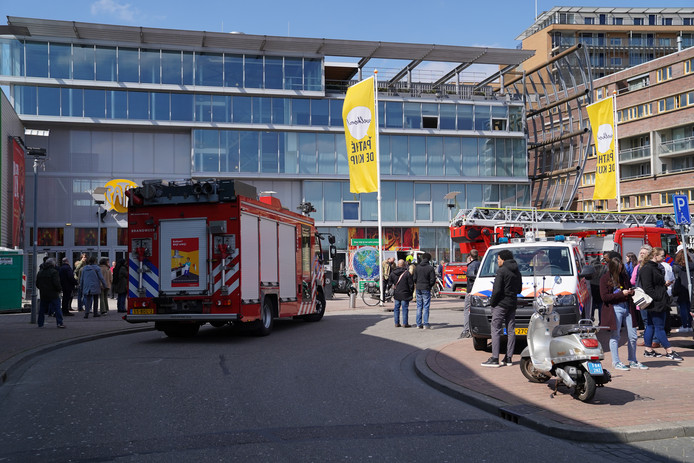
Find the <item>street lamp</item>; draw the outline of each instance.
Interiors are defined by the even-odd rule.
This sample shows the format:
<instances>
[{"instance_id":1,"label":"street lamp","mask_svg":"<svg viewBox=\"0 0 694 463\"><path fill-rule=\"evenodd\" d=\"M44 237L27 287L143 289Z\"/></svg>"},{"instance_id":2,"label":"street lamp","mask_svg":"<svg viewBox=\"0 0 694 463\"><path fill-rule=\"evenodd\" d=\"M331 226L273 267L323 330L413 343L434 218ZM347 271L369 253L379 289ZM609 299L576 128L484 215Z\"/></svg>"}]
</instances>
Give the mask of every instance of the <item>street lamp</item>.
<instances>
[{"instance_id":1,"label":"street lamp","mask_svg":"<svg viewBox=\"0 0 694 463\"><path fill-rule=\"evenodd\" d=\"M39 166L45 166L45 162L47 153L45 148L33 148L27 147L27 155L33 157L34 184L33 195L33 273L32 277L33 283L31 305L31 310L30 323L36 323L38 310L37 305L37 292L36 279L38 264L37 250L38 232L38 216L37 212L38 184L38 170Z\"/></svg>"},{"instance_id":2,"label":"street lamp","mask_svg":"<svg viewBox=\"0 0 694 463\"><path fill-rule=\"evenodd\" d=\"M98 260L102 259L101 258L100 243L100 224L102 220L101 213L101 207L105 202L105 195L108 190L104 187L96 187L91 193L92 198L97 206L97 252Z\"/></svg>"}]
</instances>

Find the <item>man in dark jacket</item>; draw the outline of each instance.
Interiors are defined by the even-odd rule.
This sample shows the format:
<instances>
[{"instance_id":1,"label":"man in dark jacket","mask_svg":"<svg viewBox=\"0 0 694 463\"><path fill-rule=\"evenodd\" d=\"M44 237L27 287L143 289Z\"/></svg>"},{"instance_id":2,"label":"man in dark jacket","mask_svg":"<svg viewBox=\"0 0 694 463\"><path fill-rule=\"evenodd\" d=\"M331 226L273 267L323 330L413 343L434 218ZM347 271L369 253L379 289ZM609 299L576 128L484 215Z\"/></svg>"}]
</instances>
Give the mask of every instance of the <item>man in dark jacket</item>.
<instances>
[{"instance_id":1,"label":"man in dark jacket","mask_svg":"<svg viewBox=\"0 0 694 463\"><path fill-rule=\"evenodd\" d=\"M62 264L58 270L63 295L62 300L62 314L65 316L73 316L70 310L73 298L73 292L77 282L74 276L73 270L69 264L69 260L66 256L62 261Z\"/></svg>"},{"instance_id":2,"label":"man in dark jacket","mask_svg":"<svg viewBox=\"0 0 694 463\"><path fill-rule=\"evenodd\" d=\"M392 271L389 278L389 283L394 289L393 297L394 301L394 319L395 327L402 327L409 328L408 319L408 311L409 303L412 299L414 288L413 278L408 269L405 260L400 259L397 264L397 268ZM400 308L402 308L402 326L400 323Z\"/></svg>"},{"instance_id":3,"label":"man in dark jacket","mask_svg":"<svg viewBox=\"0 0 694 463\"><path fill-rule=\"evenodd\" d=\"M522 278L516 262L510 250L504 249L498 253L497 258L498 267L490 300L492 316L491 325L492 347L492 356L481 366L494 367L501 366L499 362L500 344L504 326L507 326L507 352L501 364L512 365L512 358L515 347L515 316L517 305L517 297L522 289Z\"/></svg>"},{"instance_id":4,"label":"man in dark jacket","mask_svg":"<svg viewBox=\"0 0 694 463\"><path fill-rule=\"evenodd\" d=\"M60 293L61 289L60 279L58 271L55 267L55 259L49 258L44 263L36 278L36 286L40 292L41 298L37 323L39 328L43 327L45 314L49 313L52 311L55 315L58 328L64 328L62 313L60 309Z\"/></svg>"},{"instance_id":5,"label":"man in dark jacket","mask_svg":"<svg viewBox=\"0 0 694 463\"><path fill-rule=\"evenodd\" d=\"M431 329L428 322L431 296L431 289L436 283L436 276L434 267L430 265L431 255L428 253L423 253L421 262L415 267L413 278L415 284L417 309L416 316L416 324L419 329Z\"/></svg>"}]
</instances>

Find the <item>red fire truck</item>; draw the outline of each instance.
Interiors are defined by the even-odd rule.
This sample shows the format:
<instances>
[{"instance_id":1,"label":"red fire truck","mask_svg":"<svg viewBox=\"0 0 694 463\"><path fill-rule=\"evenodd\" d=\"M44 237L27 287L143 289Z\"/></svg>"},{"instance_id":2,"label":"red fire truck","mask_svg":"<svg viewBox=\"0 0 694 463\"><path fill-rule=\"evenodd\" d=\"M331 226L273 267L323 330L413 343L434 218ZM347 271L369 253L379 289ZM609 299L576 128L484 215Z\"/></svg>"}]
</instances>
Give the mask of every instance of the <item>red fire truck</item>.
<instances>
[{"instance_id":1,"label":"red fire truck","mask_svg":"<svg viewBox=\"0 0 694 463\"><path fill-rule=\"evenodd\" d=\"M125 320L132 323L154 322L156 328L171 337L194 336L205 322L220 327L231 323L249 327L259 336L271 333L274 318L296 317L309 321L320 321L325 311L324 278L321 261L320 238L310 217L283 208L279 200L270 196L257 197L255 187L234 180L169 182L152 179L128 191L129 297Z\"/></svg>"},{"instance_id":2,"label":"red fire truck","mask_svg":"<svg viewBox=\"0 0 694 463\"><path fill-rule=\"evenodd\" d=\"M674 255L679 241L675 231L664 226L675 222L668 214L656 213L626 213L608 212L543 210L531 208L474 208L460 210L450 226L452 241L459 243L461 251L464 255L474 248L482 256L489 246L497 241L499 237L520 238L530 231L536 237L542 235L571 234L582 239L581 246L588 260L601 255L605 250L616 250L625 256L628 251L637 254L640 246L646 243L664 248L668 255Z\"/></svg>"}]
</instances>

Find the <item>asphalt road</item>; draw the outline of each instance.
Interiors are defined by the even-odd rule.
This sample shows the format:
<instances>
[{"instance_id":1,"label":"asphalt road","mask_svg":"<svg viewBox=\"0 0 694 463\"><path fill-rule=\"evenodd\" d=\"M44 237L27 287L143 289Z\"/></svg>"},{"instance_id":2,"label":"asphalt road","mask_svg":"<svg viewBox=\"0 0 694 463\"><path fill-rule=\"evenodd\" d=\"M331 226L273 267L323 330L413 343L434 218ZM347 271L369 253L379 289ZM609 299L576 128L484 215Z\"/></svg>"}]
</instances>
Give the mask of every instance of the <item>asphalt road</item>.
<instances>
[{"instance_id":1,"label":"asphalt road","mask_svg":"<svg viewBox=\"0 0 694 463\"><path fill-rule=\"evenodd\" d=\"M561 441L505 421L437 392L416 377L413 366L415 356L422 350L454 339L460 331L460 312L448 310L432 311L432 330L395 328L389 315L376 310L345 313L328 313L321 323L279 322L270 337L260 338L205 326L197 337L189 340L172 340L155 331L103 339L60 349L30 361L0 389L0 463L35 461L241 461L423 461L427 462L468 461L615 461L616 455L601 448ZM636 461L656 455L633 450Z\"/></svg>"}]
</instances>

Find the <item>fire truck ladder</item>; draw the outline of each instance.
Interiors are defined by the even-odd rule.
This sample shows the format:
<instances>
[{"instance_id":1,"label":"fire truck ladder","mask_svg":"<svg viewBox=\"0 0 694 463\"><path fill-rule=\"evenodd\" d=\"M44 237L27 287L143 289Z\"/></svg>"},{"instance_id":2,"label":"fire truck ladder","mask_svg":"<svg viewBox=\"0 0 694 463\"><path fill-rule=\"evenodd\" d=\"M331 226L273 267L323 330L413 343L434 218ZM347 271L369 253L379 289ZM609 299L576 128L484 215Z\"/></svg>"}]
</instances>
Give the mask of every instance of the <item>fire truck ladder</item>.
<instances>
[{"instance_id":1,"label":"fire truck ladder","mask_svg":"<svg viewBox=\"0 0 694 463\"><path fill-rule=\"evenodd\" d=\"M617 229L646 226L671 226L672 218L670 214L654 213L583 212L576 211L545 210L534 208L502 208L477 207L470 209L460 209L449 226L473 225L491 227L504 225L509 226L517 225L536 230L553 230L566 232L597 229Z\"/></svg>"}]
</instances>

